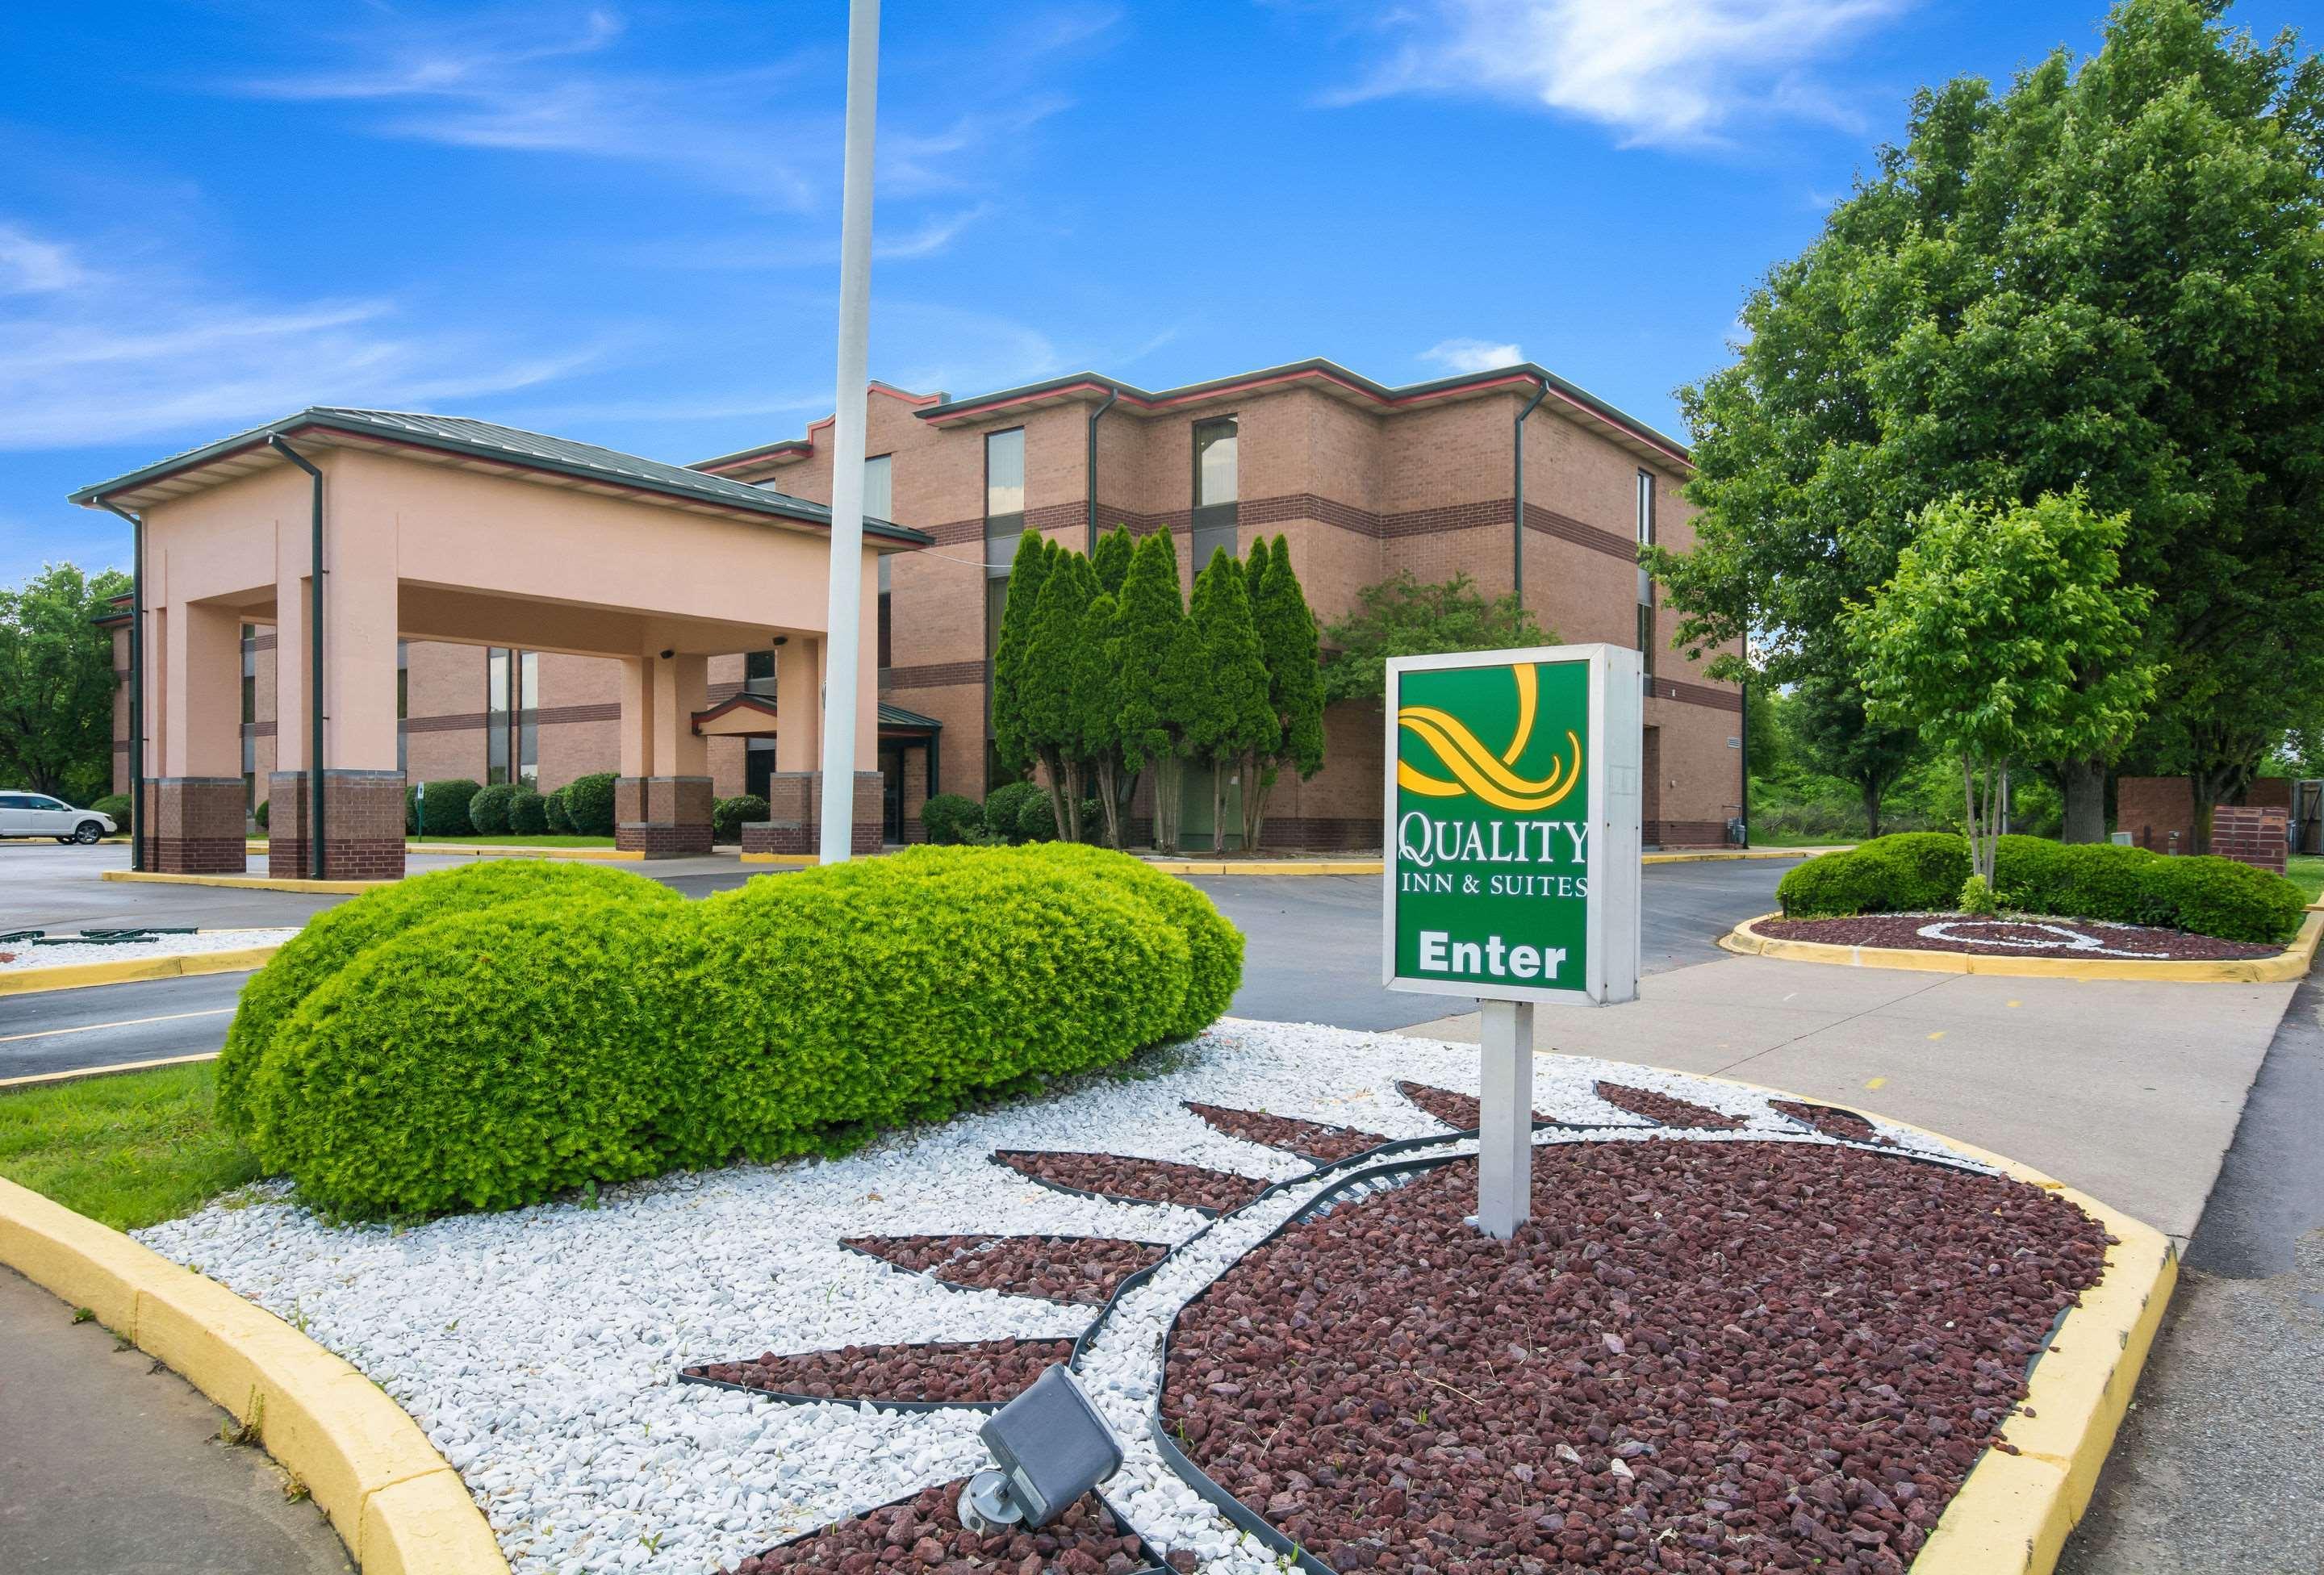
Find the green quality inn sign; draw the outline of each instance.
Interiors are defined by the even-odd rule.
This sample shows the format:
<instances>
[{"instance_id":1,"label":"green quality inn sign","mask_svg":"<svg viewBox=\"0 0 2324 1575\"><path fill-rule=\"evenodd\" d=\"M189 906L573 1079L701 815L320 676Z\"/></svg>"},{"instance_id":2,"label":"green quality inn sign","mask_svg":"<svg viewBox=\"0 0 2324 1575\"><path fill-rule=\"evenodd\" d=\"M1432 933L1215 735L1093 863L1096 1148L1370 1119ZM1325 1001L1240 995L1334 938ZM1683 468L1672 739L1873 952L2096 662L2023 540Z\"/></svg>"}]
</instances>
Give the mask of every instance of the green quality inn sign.
<instances>
[{"instance_id":1,"label":"green quality inn sign","mask_svg":"<svg viewBox=\"0 0 2324 1575\"><path fill-rule=\"evenodd\" d=\"M1612 1005L1635 999L1639 950L1641 668L1637 651L1600 644L1392 659L1387 666L1383 980L1390 990L1477 998L1480 1004L1484 1048L1480 1226L1502 1237L1526 1218L1529 1196L1532 1012L1535 1003Z\"/></svg>"}]
</instances>

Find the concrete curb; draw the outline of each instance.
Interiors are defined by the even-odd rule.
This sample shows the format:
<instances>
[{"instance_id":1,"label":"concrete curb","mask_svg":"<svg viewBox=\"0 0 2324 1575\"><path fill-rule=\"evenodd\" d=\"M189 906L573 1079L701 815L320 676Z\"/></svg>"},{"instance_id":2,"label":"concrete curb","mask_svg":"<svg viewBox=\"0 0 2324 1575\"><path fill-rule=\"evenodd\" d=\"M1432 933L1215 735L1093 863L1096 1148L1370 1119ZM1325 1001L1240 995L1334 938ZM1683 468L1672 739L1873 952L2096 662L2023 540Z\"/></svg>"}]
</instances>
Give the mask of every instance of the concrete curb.
<instances>
[{"instance_id":1,"label":"concrete curb","mask_svg":"<svg viewBox=\"0 0 2324 1575\"><path fill-rule=\"evenodd\" d=\"M132 1239L10 1182L0 1180L0 1262L17 1270L178 1372L239 1421L254 1427L268 1452L306 1487L365 1575L507 1575L508 1564L457 1473L430 1445L416 1423L351 1365L217 1283L171 1263Z\"/></svg>"},{"instance_id":2,"label":"concrete curb","mask_svg":"<svg viewBox=\"0 0 2324 1575\"><path fill-rule=\"evenodd\" d=\"M2006 956L1819 943L1764 936L1753 927L1760 921L1782 916L1775 913L1756 916L1720 938L1718 944L1729 953L1803 962L1989 976L2044 977L2097 981L2145 980L2191 983L2269 983L2296 981L2309 974L2324 933L2324 910L2310 910L2295 940L2284 951L2265 958L2218 961L2147 961L2133 959Z\"/></svg>"},{"instance_id":3,"label":"concrete curb","mask_svg":"<svg viewBox=\"0 0 2324 1575\"><path fill-rule=\"evenodd\" d=\"M280 944L218 951L168 954L102 962L68 964L0 972L0 997L51 992L124 982L254 970L263 966L281 947Z\"/></svg>"},{"instance_id":4,"label":"concrete curb","mask_svg":"<svg viewBox=\"0 0 2324 1575\"><path fill-rule=\"evenodd\" d=\"M406 844L406 853L439 854L485 857L503 856L530 858L624 861L642 861L647 855L641 850L622 850L608 846L570 846L447 843L432 843L410 840ZM270 845L263 841L254 841L245 844L249 852L265 852Z\"/></svg>"},{"instance_id":5,"label":"concrete curb","mask_svg":"<svg viewBox=\"0 0 2324 1575\"><path fill-rule=\"evenodd\" d=\"M218 1060L220 1052L210 1052L0 1079L0 1092L24 1091L48 1086L118 1074L153 1070Z\"/></svg>"},{"instance_id":6,"label":"concrete curb","mask_svg":"<svg viewBox=\"0 0 2324 1575\"><path fill-rule=\"evenodd\" d=\"M739 861L744 864L758 864L787 868L804 868L816 866L821 862L819 854L804 853L749 852L739 853Z\"/></svg>"},{"instance_id":7,"label":"concrete curb","mask_svg":"<svg viewBox=\"0 0 2324 1575\"><path fill-rule=\"evenodd\" d=\"M332 895L354 895L395 882L383 880L309 880L244 875L177 873L118 870L100 870L100 880L114 881L200 886Z\"/></svg>"}]
</instances>

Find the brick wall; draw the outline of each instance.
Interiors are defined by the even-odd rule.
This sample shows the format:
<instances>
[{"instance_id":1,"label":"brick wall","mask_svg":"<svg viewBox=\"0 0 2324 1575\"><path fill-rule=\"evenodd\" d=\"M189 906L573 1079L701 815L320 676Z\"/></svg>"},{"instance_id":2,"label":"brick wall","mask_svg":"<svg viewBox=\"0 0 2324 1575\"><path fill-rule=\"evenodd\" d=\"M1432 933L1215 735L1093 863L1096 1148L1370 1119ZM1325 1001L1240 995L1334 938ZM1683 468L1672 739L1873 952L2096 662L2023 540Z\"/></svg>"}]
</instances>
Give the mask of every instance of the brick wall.
<instances>
[{"instance_id":1,"label":"brick wall","mask_svg":"<svg viewBox=\"0 0 2324 1575\"><path fill-rule=\"evenodd\" d=\"M2213 810L2210 852L2279 874L2285 872L2288 847L2288 810L2279 806L2219 806Z\"/></svg>"},{"instance_id":2,"label":"brick wall","mask_svg":"<svg viewBox=\"0 0 2324 1575\"><path fill-rule=\"evenodd\" d=\"M2116 829L2130 834L2134 844L2160 852L2192 852L2194 846L2194 815L2191 785L2186 777L2125 777L2117 778Z\"/></svg>"}]
</instances>

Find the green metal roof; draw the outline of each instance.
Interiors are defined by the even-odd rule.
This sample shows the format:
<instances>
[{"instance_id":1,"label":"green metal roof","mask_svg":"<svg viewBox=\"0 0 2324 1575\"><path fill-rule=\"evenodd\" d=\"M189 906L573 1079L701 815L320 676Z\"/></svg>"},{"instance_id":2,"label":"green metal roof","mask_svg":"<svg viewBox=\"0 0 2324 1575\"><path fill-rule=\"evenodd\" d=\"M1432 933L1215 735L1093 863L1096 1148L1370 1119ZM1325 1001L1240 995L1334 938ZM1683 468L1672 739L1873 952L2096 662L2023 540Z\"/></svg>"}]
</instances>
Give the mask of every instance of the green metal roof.
<instances>
[{"instance_id":1,"label":"green metal roof","mask_svg":"<svg viewBox=\"0 0 2324 1575\"><path fill-rule=\"evenodd\" d=\"M203 465L265 447L268 438L318 430L411 446L812 524L829 528L829 507L759 486L611 449L466 418L316 406L280 420L182 453L72 493L69 501L83 506L102 506L103 501ZM866 534L916 545L930 544L933 537L889 521L866 519Z\"/></svg>"},{"instance_id":2,"label":"green metal roof","mask_svg":"<svg viewBox=\"0 0 2324 1575\"><path fill-rule=\"evenodd\" d=\"M943 725L941 722L881 700L878 707L878 723L882 726L919 728L933 731L940 730Z\"/></svg>"}]
</instances>

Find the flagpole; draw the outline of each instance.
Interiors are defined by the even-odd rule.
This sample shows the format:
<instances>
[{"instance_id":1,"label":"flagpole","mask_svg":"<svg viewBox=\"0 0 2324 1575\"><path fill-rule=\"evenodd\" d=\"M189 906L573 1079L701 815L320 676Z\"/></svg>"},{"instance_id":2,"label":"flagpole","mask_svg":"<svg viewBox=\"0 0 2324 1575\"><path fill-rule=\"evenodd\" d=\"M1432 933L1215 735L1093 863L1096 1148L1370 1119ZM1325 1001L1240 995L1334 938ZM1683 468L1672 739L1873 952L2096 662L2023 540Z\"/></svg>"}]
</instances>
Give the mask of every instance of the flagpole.
<instances>
[{"instance_id":1,"label":"flagpole","mask_svg":"<svg viewBox=\"0 0 2324 1575\"><path fill-rule=\"evenodd\" d=\"M819 853L825 865L845 861L852 854L860 654L863 478L866 446L868 309L880 0L851 0L844 138L840 294L823 724Z\"/></svg>"}]
</instances>

